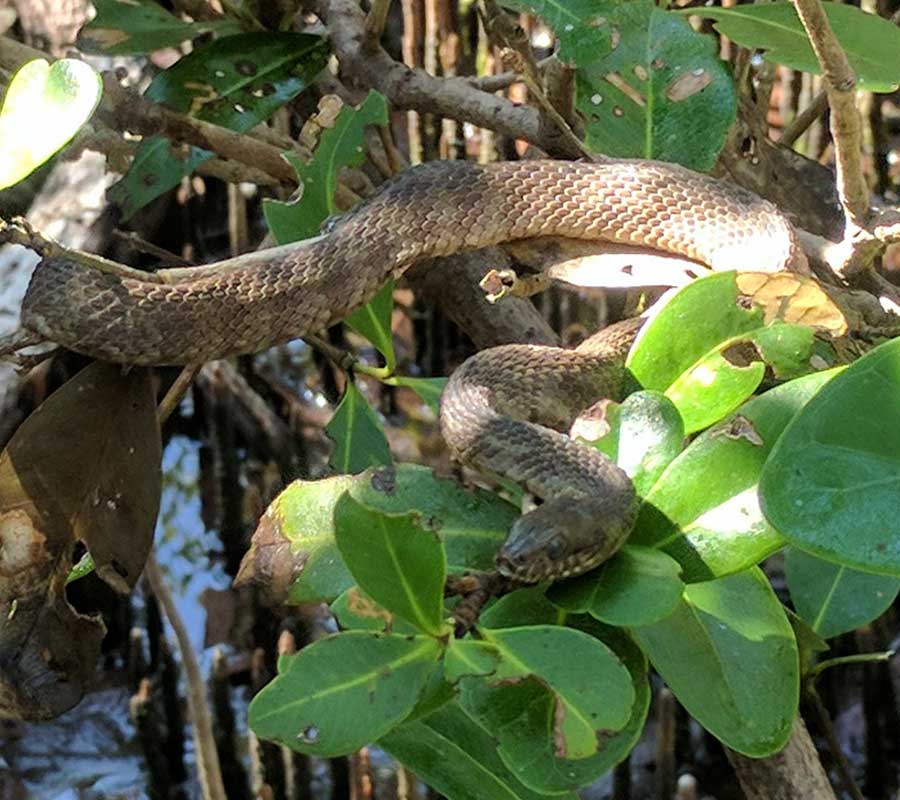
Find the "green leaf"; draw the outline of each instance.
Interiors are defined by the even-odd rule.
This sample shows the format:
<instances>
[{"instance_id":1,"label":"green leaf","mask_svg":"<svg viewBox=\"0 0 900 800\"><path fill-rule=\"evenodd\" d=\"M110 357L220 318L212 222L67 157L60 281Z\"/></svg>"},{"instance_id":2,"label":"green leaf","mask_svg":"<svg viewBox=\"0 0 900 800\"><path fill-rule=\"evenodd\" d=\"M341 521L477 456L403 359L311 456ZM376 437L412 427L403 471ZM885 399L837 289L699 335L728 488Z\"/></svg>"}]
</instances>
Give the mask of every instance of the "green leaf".
<instances>
[{"instance_id":1,"label":"green leaf","mask_svg":"<svg viewBox=\"0 0 900 800\"><path fill-rule=\"evenodd\" d=\"M453 638L449 641L444 660L444 677L454 684L464 677L475 676L486 676L494 674L498 668L501 656L496 647L489 642L466 639L462 640Z\"/></svg>"},{"instance_id":2,"label":"green leaf","mask_svg":"<svg viewBox=\"0 0 900 800\"><path fill-rule=\"evenodd\" d=\"M387 106L383 96L371 90L363 103L356 107L343 107L332 126L322 132L313 160L308 165L291 153L285 156L295 169L302 192L300 199L293 202L265 201L264 212L267 223L277 242L283 244L308 238L317 235L323 222L336 212L334 198L339 172L342 167L361 165L365 157L365 127L372 124L387 125Z\"/></svg>"},{"instance_id":3,"label":"green leaf","mask_svg":"<svg viewBox=\"0 0 900 800\"><path fill-rule=\"evenodd\" d=\"M586 144L592 149L612 156L652 158L680 163L699 170L712 168L736 113L736 96L730 73L717 55L715 41L692 30L686 21L656 6L651 0L635 0L626 3L589 0L561 3L556 0L508 0L503 5L540 15L554 30L560 41L559 58L576 67L576 106L586 120Z\"/></svg>"},{"instance_id":4,"label":"green leaf","mask_svg":"<svg viewBox=\"0 0 900 800\"><path fill-rule=\"evenodd\" d=\"M900 489L900 338L873 349L835 378L813 398L787 428L770 455L761 476L760 489L764 511L768 521L792 543L823 558L866 571L900 576L900 515L896 514Z\"/></svg>"},{"instance_id":5,"label":"green leaf","mask_svg":"<svg viewBox=\"0 0 900 800\"><path fill-rule=\"evenodd\" d=\"M658 7L650 0L634 0L628 2L595 7L607 20L609 35L617 40L617 46L595 59L577 61L576 84L576 106L586 119L586 143L592 150L613 156L650 158L674 162L702 171L710 169L715 163L736 113L736 94L729 70L719 58L715 40L694 31L686 21Z\"/></svg>"},{"instance_id":6,"label":"green leaf","mask_svg":"<svg viewBox=\"0 0 900 800\"><path fill-rule=\"evenodd\" d=\"M683 423L676 407L666 396L658 392L641 391L631 394L621 405L611 404L607 410L606 421L610 427L609 432L600 439L589 443L610 457L630 476L640 497L648 492L667 466L682 450L685 437Z\"/></svg>"},{"instance_id":7,"label":"green leaf","mask_svg":"<svg viewBox=\"0 0 900 800\"><path fill-rule=\"evenodd\" d=\"M759 504L757 483L767 458L779 436L794 416L838 371L833 370L803 377L777 387L746 403L729 419L702 434L668 467L645 500L629 543L662 549L682 564L684 581L693 582L727 575L757 563L784 545L784 539L764 518Z\"/></svg>"},{"instance_id":8,"label":"green leaf","mask_svg":"<svg viewBox=\"0 0 900 800\"><path fill-rule=\"evenodd\" d=\"M182 113L243 133L270 117L274 112L306 89L327 64L328 48L323 38L307 34L260 32L231 36L204 44L155 77L145 93L147 98ZM142 143L127 174L109 190L110 197L121 206L125 220L154 199L167 191L212 155L210 151L195 147L188 148L186 156L180 157L165 138L152 137Z\"/></svg>"},{"instance_id":9,"label":"green leaf","mask_svg":"<svg viewBox=\"0 0 900 800\"><path fill-rule=\"evenodd\" d=\"M353 382L348 381L343 398L325 428L326 433L335 445L329 464L336 472L346 474L355 474L371 466L391 464L390 450L380 421L374 410Z\"/></svg>"},{"instance_id":10,"label":"green leaf","mask_svg":"<svg viewBox=\"0 0 900 800\"><path fill-rule=\"evenodd\" d=\"M417 465L401 464L396 466L371 469L355 476L339 476L316 481L295 481L279 494L261 520L241 569L243 579L254 579L275 593L280 602L295 603L331 601L354 583L336 547L333 518L335 505L345 492L367 507L394 514L415 511L441 536L451 570L490 569L496 552L519 513L517 508L491 493L479 490L468 491L451 480L436 478L429 469Z\"/></svg>"},{"instance_id":11,"label":"green leaf","mask_svg":"<svg viewBox=\"0 0 900 800\"><path fill-rule=\"evenodd\" d=\"M554 707L552 731L555 755L560 758L577 760L596 755L599 745L598 737L620 730L628 723L634 701L634 693L628 671L609 648L589 635L567 628L540 625L496 630L478 628L484 639L495 647L500 657L496 671L490 676L493 685L535 677L553 693Z\"/></svg>"},{"instance_id":12,"label":"green leaf","mask_svg":"<svg viewBox=\"0 0 900 800\"><path fill-rule=\"evenodd\" d=\"M393 376L384 382L390 385L408 387L417 393L421 399L425 402L435 415L439 416L439 404L441 395L448 379L444 377L421 378L402 376Z\"/></svg>"},{"instance_id":13,"label":"green leaf","mask_svg":"<svg viewBox=\"0 0 900 800\"><path fill-rule=\"evenodd\" d=\"M220 34L237 33L239 29L235 21L229 18L219 20L196 22L184 22L165 10L154 0L92 0L97 15L80 30L76 43L79 49L85 52L112 55L146 54L156 50L177 45L184 41L214 31Z\"/></svg>"},{"instance_id":14,"label":"green leaf","mask_svg":"<svg viewBox=\"0 0 900 800\"><path fill-rule=\"evenodd\" d=\"M419 524L420 514L387 514L364 506L345 493L337 503L334 513L335 533L337 544L346 565L361 588L387 610L400 616L424 632L437 636L445 632L443 617L443 590L446 573L446 557L438 535Z\"/></svg>"},{"instance_id":15,"label":"green leaf","mask_svg":"<svg viewBox=\"0 0 900 800\"><path fill-rule=\"evenodd\" d=\"M599 753L589 758L575 760L558 758L555 754L555 745L553 735L555 700L553 694L534 679L491 688L484 679L463 679L460 704L494 737L491 744L507 767L528 787L543 794L552 794L585 786L607 771L628 754L641 735L650 701L646 659L629 638L586 617L577 623L587 634L596 638L599 634L629 672L634 699L629 720L625 726L615 734L606 734L601 737ZM591 672L592 664L581 664L584 671Z\"/></svg>"},{"instance_id":16,"label":"green leaf","mask_svg":"<svg viewBox=\"0 0 900 800\"><path fill-rule=\"evenodd\" d=\"M530 625L545 625L562 624L564 616L545 596L545 588L542 584L516 590L503 596L489 606L481 613L479 624L489 628L503 628Z\"/></svg>"},{"instance_id":17,"label":"green leaf","mask_svg":"<svg viewBox=\"0 0 900 800\"><path fill-rule=\"evenodd\" d=\"M814 338L810 328L780 323L765 329L761 308L747 310L740 302L743 295L737 284L737 273L725 272L706 277L682 288L648 324L629 356L628 368L644 388L665 392L681 414L686 432L693 433L718 421L734 410L757 389L765 373L764 360L772 365L778 376L789 377L812 370Z\"/></svg>"},{"instance_id":18,"label":"green leaf","mask_svg":"<svg viewBox=\"0 0 900 800\"><path fill-rule=\"evenodd\" d=\"M792 4L786 1L753 5L742 5L731 8L695 7L682 12L718 20L715 26L720 33L750 50L763 50L765 60L807 72L821 75L821 67ZM846 55L862 89L879 92L893 92L900 84L900 65L896 56L900 49L900 29L887 20L853 6L825 1L823 5L833 30Z\"/></svg>"},{"instance_id":19,"label":"green leaf","mask_svg":"<svg viewBox=\"0 0 900 800\"><path fill-rule=\"evenodd\" d=\"M539 800L546 795L526 788L505 765L496 752L496 743L490 731L477 722L454 701L422 720L400 726L377 742L380 747L409 768L433 789L451 800ZM559 800L579 800L574 793L555 794Z\"/></svg>"},{"instance_id":20,"label":"green leaf","mask_svg":"<svg viewBox=\"0 0 900 800\"><path fill-rule=\"evenodd\" d=\"M388 281L369 303L349 315L345 320L346 324L373 344L384 356L387 370L392 373L396 366L394 349L391 330L391 318L393 307L393 297L394 281Z\"/></svg>"},{"instance_id":21,"label":"green leaf","mask_svg":"<svg viewBox=\"0 0 900 800\"><path fill-rule=\"evenodd\" d=\"M302 752L322 757L344 755L373 742L393 728L409 714L438 661L441 645L432 637L404 637L355 632L349 632L326 637L303 649L297 655L281 659L285 666L276 679L255 696L249 707L249 725L257 735Z\"/></svg>"},{"instance_id":22,"label":"green leaf","mask_svg":"<svg viewBox=\"0 0 900 800\"><path fill-rule=\"evenodd\" d=\"M20 181L48 160L70 141L91 116L101 97L102 85L99 75L85 62L72 59L61 59L50 65L44 59L35 59L23 65L13 76L9 83L0 113L0 190Z\"/></svg>"},{"instance_id":23,"label":"green leaf","mask_svg":"<svg viewBox=\"0 0 900 800\"><path fill-rule=\"evenodd\" d=\"M900 590L900 579L858 571L817 558L794 548L788 548L785 557L785 574L792 601L800 617L807 622L815 633L826 639L853 630L879 617L893 602Z\"/></svg>"},{"instance_id":24,"label":"green leaf","mask_svg":"<svg viewBox=\"0 0 900 800\"><path fill-rule=\"evenodd\" d=\"M574 579L554 584L547 593L550 600L570 612L587 612L597 619L613 626L630 627L650 624L664 618L673 612L681 599L685 587L679 577L681 567L676 561L659 551L642 547L626 546L600 569Z\"/></svg>"},{"instance_id":25,"label":"green leaf","mask_svg":"<svg viewBox=\"0 0 900 800\"><path fill-rule=\"evenodd\" d=\"M651 662L690 714L726 745L750 757L763 757L776 752L788 741L797 709L799 693L798 654L793 632L783 610L761 570L754 568L719 580L689 585L679 606L670 617L648 626L637 628L632 632Z\"/></svg>"}]
</instances>

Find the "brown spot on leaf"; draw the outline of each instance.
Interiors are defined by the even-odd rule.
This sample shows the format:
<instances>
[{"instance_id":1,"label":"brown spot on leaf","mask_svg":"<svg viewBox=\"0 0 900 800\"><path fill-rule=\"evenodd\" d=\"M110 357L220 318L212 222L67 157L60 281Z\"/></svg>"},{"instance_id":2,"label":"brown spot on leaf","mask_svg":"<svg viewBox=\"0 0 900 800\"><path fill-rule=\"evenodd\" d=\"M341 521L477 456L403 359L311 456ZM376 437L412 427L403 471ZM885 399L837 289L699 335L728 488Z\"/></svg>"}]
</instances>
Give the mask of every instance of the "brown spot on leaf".
<instances>
[{"instance_id":1,"label":"brown spot on leaf","mask_svg":"<svg viewBox=\"0 0 900 800\"><path fill-rule=\"evenodd\" d=\"M666 89L666 97L672 102L682 101L700 92L712 82L712 75L704 69L700 69L689 72L684 72L672 79Z\"/></svg>"},{"instance_id":2,"label":"brown spot on leaf","mask_svg":"<svg viewBox=\"0 0 900 800\"><path fill-rule=\"evenodd\" d=\"M396 488L396 469L392 466L383 466L376 469L373 473L371 480L371 485L374 490L385 494L389 496L393 494Z\"/></svg>"},{"instance_id":3,"label":"brown spot on leaf","mask_svg":"<svg viewBox=\"0 0 900 800\"><path fill-rule=\"evenodd\" d=\"M236 61L234 65L237 73L244 76L252 76L256 74L258 70L257 65L252 61L248 59L241 59Z\"/></svg>"},{"instance_id":4,"label":"brown spot on leaf","mask_svg":"<svg viewBox=\"0 0 900 800\"><path fill-rule=\"evenodd\" d=\"M734 366L744 368L749 366L760 359L759 353L755 345L749 341L745 340L734 343L721 352L724 359Z\"/></svg>"},{"instance_id":5,"label":"brown spot on leaf","mask_svg":"<svg viewBox=\"0 0 900 800\"><path fill-rule=\"evenodd\" d=\"M252 538L250 548L244 556L233 584L236 588L244 585L253 584L264 591L267 601L277 605L285 602L292 586L302 572L309 555L306 551L294 552L290 542L284 535L275 514L270 510L262 517Z\"/></svg>"},{"instance_id":6,"label":"brown spot on leaf","mask_svg":"<svg viewBox=\"0 0 900 800\"><path fill-rule=\"evenodd\" d=\"M764 446L764 441L755 428L751 420L743 415L737 414L722 427L715 430L714 435L722 436L734 440L744 440L755 446Z\"/></svg>"}]
</instances>

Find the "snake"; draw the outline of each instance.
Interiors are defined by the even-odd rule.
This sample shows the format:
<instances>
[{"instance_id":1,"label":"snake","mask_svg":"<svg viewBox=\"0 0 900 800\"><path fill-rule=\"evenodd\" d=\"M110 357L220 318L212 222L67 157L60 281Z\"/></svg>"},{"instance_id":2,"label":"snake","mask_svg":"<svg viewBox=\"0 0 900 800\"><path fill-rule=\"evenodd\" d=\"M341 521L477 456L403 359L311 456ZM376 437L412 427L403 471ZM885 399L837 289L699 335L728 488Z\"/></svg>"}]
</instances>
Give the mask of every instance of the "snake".
<instances>
[{"instance_id":1,"label":"snake","mask_svg":"<svg viewBox=\"0 0 900 800\"><path fill-rule=\"evenodd\" d=\"M389 278L397 278L416 261L533 237L558 236L644 246L692 259L715 269L783 270L800 267L805 260L793 227L773 204L744 189L677 165L648 160L581 162L526 160L482 165L465 161L437 161L410 168L382 185L376 194L337 219L319 237L203 267L163 270L156 279L134 270L93 270L67 257L46 257L36 268L23 301L21 323L25 332L86 355L117 363L152 366L193 364L260 350L328 328L368 301ZM573 350L512 344L479 352L452 374L441 400L440 425L450 451L463 464L516 481L544 502L517 519L496 558L500 573L530 583L586 572L613 555L635 523L637 501L631 480L609 458L562 433L579 410L621 391L624 359L637 327L628 323Z\"/></svg>"}]
</instances>

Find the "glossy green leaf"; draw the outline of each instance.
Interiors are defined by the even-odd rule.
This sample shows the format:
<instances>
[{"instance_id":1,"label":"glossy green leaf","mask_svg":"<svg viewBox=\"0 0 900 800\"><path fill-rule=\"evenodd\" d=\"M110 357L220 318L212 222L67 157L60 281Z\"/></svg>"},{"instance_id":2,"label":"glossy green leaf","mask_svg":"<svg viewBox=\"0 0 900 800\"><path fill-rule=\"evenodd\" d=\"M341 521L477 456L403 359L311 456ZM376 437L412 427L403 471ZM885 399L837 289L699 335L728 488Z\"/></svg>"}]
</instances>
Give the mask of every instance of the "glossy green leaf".
<instances>
[{"instance_id":1,"label":"glossy green leaf","mask_svg":"<svg viewBox=\"0 0 900 800\"><path fill-rule=\"evenodd\" d=\"M788 548L785 558L785 574L792 601L799 614L819 636L827 639L855 629L870 622L880 616L893 602L900 590L900 578L862 572L821 559L794 548Z\"/></svg>"},{"instance_id":2,"label":"glossy green leaf","mask_svg":"<svg viewBox=\"0 0 900 800\"><path fill-rule=\"evenodd\" d=\"M348 490L353 498L367 506L388 513L419 512L429 528L438 532L445 548L450 569L491 569L496 552L519 513L514 506L491 493L479 490L468 491L451 480L436 478L430 470L419 465L401 464L396 466L371 469L355 476L339 476L316 481L295 481L279 494L261 519L241 568L241 579L254 581L280 602L300 603L332 600L355 583L337 550L334 534L333 513L339 498Z\"/></svg>"},{"instance_id":3,"label":"glossy green leaf","mask_svg":"<svg viewBox=\"0 0 900 800\"><path fill-rule=\"evenodd\" d=\"M727 420L702 434L668 467L645 500L629 543L662 549L682 565L684 581L691 582L721 577L757 563L785 544L783 537L765 521L759 504L757 484L767 458L779 436L794 416L838 371L833 370L807 376L779 386L744 404Z\"/></svg>"},{"instance_id":4,"label":"glossy green leaf","mask_svg":"<svg viewBox=\"0 0 900 800\"><path fill-rule=\"evenodd\" d=\"M339 499L334 512L335 537L345 564L360 587L379 604L389 611L400 616L423 632L438 636L444 631L443 616L443 590L446 573L446 556L437 532L422 527L420 514L388 514L366 507L346 494Z\"/></svg>"},{"instance_id":5,"label":"glossy green leaf","mask_svg":"<svg viewBox=\"0 0 900 800\"><path fill-rule=\"evenodd\" d=\"M760 489L765 514L770 523L798 547L832 561L866 571L900 575L900 515L896 512L900 491L900 338L879 346L847 368L819 392L794 419L773 449L761 476Z\"/></svg>"},{"instance_id":6,"label":"glossy green leaf","mask_svg":"<svg viewBox=\"0 0 900 800\"><path fill-rule=\"evenodd\" d=\"M728 577L687 586L682 601L671 617L633 631L635 638L682 705L705 728L731 748L751 757L763 757L778 751L789 739L799 699L798 654L793 632L781 606L762 572L755 568Z\"/></svg>"},{"instance_id":7,"label":"glossy green leaf","mask_svg":"<svg viewBox=\"0 0 900 800\"><path fill-rule=\"evenodd\" d=\"M762 311L758 308L746 309L741 302L746 299L736 283L736 272L726 272L706 277L680 289L649 323L630 354L628 365L637 380L646 388L664 392L680 411L687 434L698 431L718 421L734 410L757 389L765 373L764 361L772 365L777 376L785 378L811 371L815 346L812 330L803 326L780 323L764 328Z\"/></svg>"},{"instance_id":8,"label":"glossy green leaf","mask_svg":"<svg viewBox=\"0 0 900 800\"><path fill-rule=\"evenodd\" d=\"M639 738L644 726L650 699L646 660L638 649L627 637L585 617L578 626L593 637L600 635L628 671L634 696L630 717L626 725L616 733L607 732L600 737L598 753L590 758L574 760L560 758L556 755L553 735L555 701L552 693L534 679L491 688L486 680L477 678L463 679L460 704L493 736L492 746L505 764L525 785L540 793L550 794L577 789L592 782L627 755ZM593 668L590 662L580 665L589 675Z\"/></svg>"},{"instance_id":9,"label":"glossy green leaf","mask_svg":"<svg viewBox=\"0 0 900 800\"><path fill-rule=\"evenodd\" d=\"M335 213L334 197L340 168L360 165L365 157L365 144L364 133L367 125L387 125L387 107L384 97L371 90L363 103L356 107L349 106L342 108L332 127L322 131L313 160L308 165L292 154L285 155L296 171L303 192L298 200L289 202L267 200L263 205L267 223L279 244L301 240L317 235L323 222Z\"/></svg>"},{"instance_id":10,"label":"glossy green leaf","mask_svg":"<svg viewBox=\"0 0 900 800\"><path fill-rule=\"evenodd\" d=\"M343 474L355 474L369 467L390 464L391 456L389 447L380 419L365 397L353 382L348 381L343 398L325 428L326 433L335 445L329 464L334 471Z\"/></svg>"},{"instance_id":11,"label":"glossy green leaf","mask_svg":"<svg viewBox=\"0 0 900 800\"><path fill-rule=\"evenodd\" d=\"M556 626L529 626L501 629L478 628L484 639L495 647L499 655L499 664L489 680L492 684L536 678L552 692L554 701L554 721L552 729L555 755L560 758L577 760L590 757L598 752L598 736L622 729L628 722L634 701L634 692L628 672L611 650L602 643L582 632Z\"/></svg>"},{"instance_id":12,"label":"glossy green leaf","mask_svg":"<svg viewBox=\"0 0 900 800\"><path fill-rule=\"evenodd\" d=\"M642 547L626 546L601 568L574 579L554 584L547 593L550 600L570 612L587 612L600 621L614 626L631 627L650 624L664 618L673 612L681 599L684 586L679 576L681 568L677 562L660 551Z\"/></svg>"},{"instance_id":13,"label":"glossy green leaf","mask_svg":"<svg viewBox=\"0 0 900 800\"><path fill-rule=\"evenodd\" d=\"M404 719L413 708L430 674L435 670L441 650L438 641L429 636L415 637L392 636L353 631L326 637L301 650L298 654L282 659L284 668L277 677L255 696L249 707L249 725L257 735L302 752L322 757L347 754L378 739Z\"/></svg>"},{"instance_id":14,"label":"glossy green leaf","mask_svg":"<svg viewBox=\"0 0 900 800\"><path fill-rule=\"evenodd\" d=\"M607 435L591 444L612 459L630 476L640 497L648 492L667 466L682 450L685 436L683 423L676 407L666 396L658 392L642 391L630 394L621 405L611 404L607 411L606 421L610 427Z\"/></svg>"},{"instance_id":15,"label":"glossy green leaf","mask_svg":"<svg viewBox=\"0 0 900 800\"><path fill-rule=\"evenodd\" d=\"M306 34L260 32L229 36L199 47L156 76L144 94L147 98L175 110L241 133L246 132L263 121L309 86L327 63L328 49L322 37ZM127 174L109 190L110 197L121 206L125 219L170 189L213 154L197 146L188 148L183 156L178 154L167 139L152 137L142 143Z\"/></svg>"},{"instance_id":16,"label":"glossy green leaf","mask_svg":"<svg viewBox=\"0 0 900 800\"><path fill-rule=\"evenodd\" d=\"M684 13L715 19L717 31L748 49L764 51L766 60L806 72L821 74L821 67L791 2L778 2L735 6L730 8L694 7ZM888 20L850 5L825 1L823 5L832 28L848 59L861 88L872 91L887 92L895 90L900 84L900 60L896 57L900 49L900 30Z\"/></svg>"},{"instance_id":17,"label":"glossy green leaf","mask_svg":"<svg viewBox=\"0 0 900 800\"><path fill-rule=\"evenodd\" d=\"M746 309L738 301L740 294L734 272L723 272L702 278L680 289L657 315L646 324L628 357L627 364L633 375L644 388L663 392L702 357L730 338L758 329L763 323L763 313L758 309Z\"/></svg>"},{"instance_id":18,"label":"glossy green leaf","mask_svg":"<svg viewBox=\"0 0 900 800\"><path fill-rule=\"evenodd\" d=\"M546 625L561 624L563 620L560 610L547 599L544 586L538 585L518 589L503 596L486 608L480 615L480 625L491 628L503 628L530 625Z\"/></svg>"},{"instance_id":19,"label":"glossy green leaf","mask_svg":"<svg viewBox=\"0 0 900 800\"><path fill-rule=\"evenodd\" d=\"M195 38L205 33L214 32L224 35L240 32L236 22L228 17L218 20L194 22L185 22L164 9L156 0L92 0L97 13L79 32L76 43L79 49L85 52L112 55L143 55L159 49L175 46L186 40Z\"/></svg>"},{"instance_id":20,"label":"glossy green leaf","mask_svg":"<svg viewBox=\"0 0 900 800\"><path fill-rule=\"evenodd\" d=\"M51 65L43 59L35 59L22 66L13 76L7 88L0 114L0 190L20 181L44 163L70 141L91 116L101 97L102 85L99 75L85 62L73 59L60 59Z\"/></svg>"},{"instance_id":21,"label":"glossy green leaf","mask_svg":"<svg viewBox=\"0 0 900 800\"><path fill-rule=\"evenodd\" d=\"M391 319L393 307L393 297L394 281L389 281L375 296L371 301L348 316L345 320L346 324L373 344L385 358L386 367L389 372L394 372L396 363L391 328Z\"/></svg>"},{"instance_id":22,"label":"glossy green leaf","mask_svg":"<svg viewBox=\"0 0 900 800\"><path fill-rule=\"evenodd\" d=\"M449 703L438 711L419 721L402 725L380 740L379 746L410 769L436 791L450 800L537 800L546 796L524 786L498 756L495 741L489 730L477 722L456 703ZM579 800L574 793L554 794L560 800Z\"/></svg>"}]
</instances>

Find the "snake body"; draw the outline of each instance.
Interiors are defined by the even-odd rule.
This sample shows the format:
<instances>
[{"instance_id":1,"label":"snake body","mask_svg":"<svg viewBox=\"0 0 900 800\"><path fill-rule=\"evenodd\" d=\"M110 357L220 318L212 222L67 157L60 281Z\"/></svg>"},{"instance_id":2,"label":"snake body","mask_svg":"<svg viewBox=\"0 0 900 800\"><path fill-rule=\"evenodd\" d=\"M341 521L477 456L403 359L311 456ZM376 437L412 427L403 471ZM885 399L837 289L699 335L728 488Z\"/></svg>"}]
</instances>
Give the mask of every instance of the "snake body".
<instances>
[{"instance_id":1,"label":"snake body","mask_svg":"<svg viewBox=\"0 0 900 800\"><path fill-rule=\"evenodd\" d=\"M75 351L109 361L142 365L181 365L252 352L326 328L369 300L387 279L398 276L415 261L520 239L551 235L646 246L687 257L716 268L773 271L799 265L804 260L791 225L773 205L747 191L675 165L639 160L581 163L534 160L481 165L464 162L434 162L411 169L384 185L374 197L339 219L327 235L232 262L188 270L172 270L166 283L84 268L65 259L47 259L36 269L23 303L23 328ZM505 474L550 501L523 517L499 559L506 573L533 580L586 569L608 545L580 548L552 544L560 539L552 524L552 515L566 505L575 526L615 529L611 538L619 542L634 521L634 493L628 478L605 458L549 429L565 427L576 406L614 393L623 357L622 347L613 344L599 354L524 347L467 363L453 378L443 401L442 428L452 451L463 461ZM605 498L597 508L576 500L587 496Z\"/></svg>"}]
</instances>

